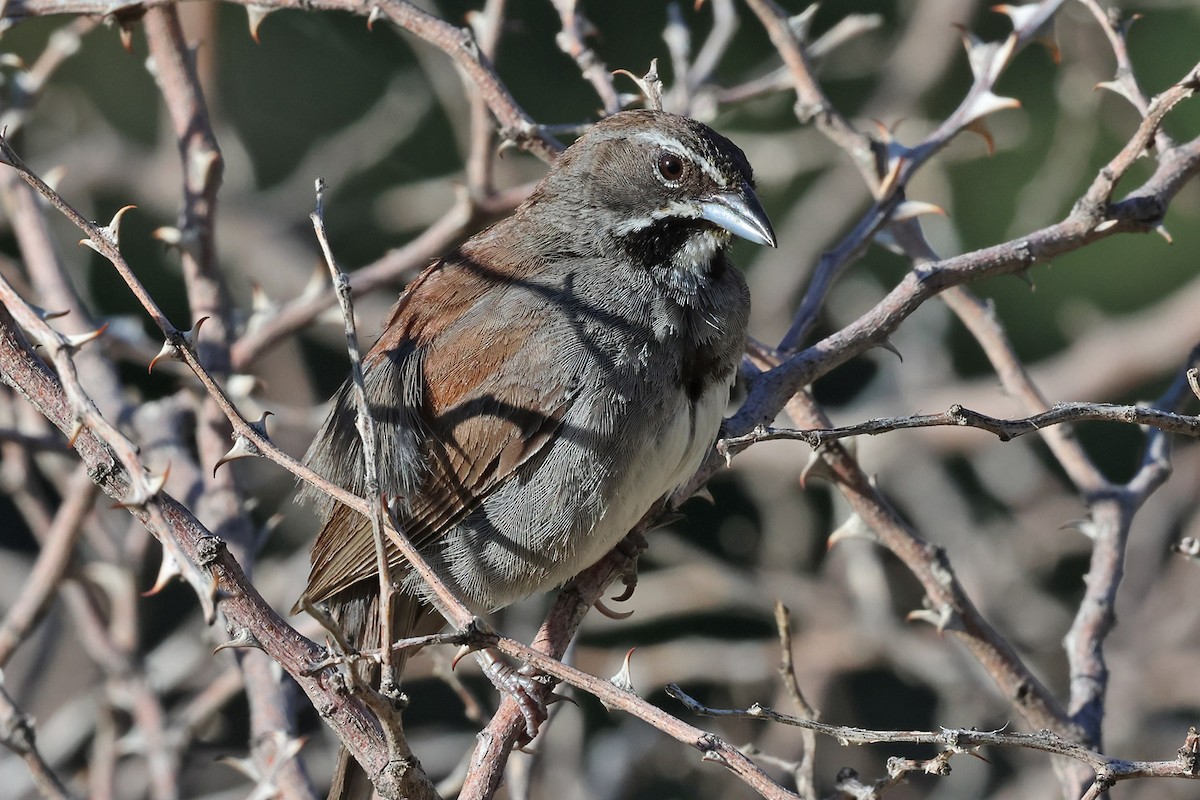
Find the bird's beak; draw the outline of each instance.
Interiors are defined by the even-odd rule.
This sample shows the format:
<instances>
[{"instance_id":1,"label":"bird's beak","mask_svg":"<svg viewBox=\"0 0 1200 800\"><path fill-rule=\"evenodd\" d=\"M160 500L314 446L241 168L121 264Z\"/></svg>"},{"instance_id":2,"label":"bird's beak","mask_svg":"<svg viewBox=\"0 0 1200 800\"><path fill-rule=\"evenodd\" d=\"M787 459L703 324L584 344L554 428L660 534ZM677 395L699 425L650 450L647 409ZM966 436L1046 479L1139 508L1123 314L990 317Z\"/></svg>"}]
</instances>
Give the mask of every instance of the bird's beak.
<instances>
[{"instance_id":1,"label":"bird's beak","mask_svg":"<svg viewBox=\"0 0 1200 800\"><path fill-rule=\"evenodd\" d=\"M753 243L776 247L776 238L769 220L754 191L748 183L743 183L740 191L729 191L716 194L699 203L700 217L724 229Z\"/></svg>"}]
</instances>

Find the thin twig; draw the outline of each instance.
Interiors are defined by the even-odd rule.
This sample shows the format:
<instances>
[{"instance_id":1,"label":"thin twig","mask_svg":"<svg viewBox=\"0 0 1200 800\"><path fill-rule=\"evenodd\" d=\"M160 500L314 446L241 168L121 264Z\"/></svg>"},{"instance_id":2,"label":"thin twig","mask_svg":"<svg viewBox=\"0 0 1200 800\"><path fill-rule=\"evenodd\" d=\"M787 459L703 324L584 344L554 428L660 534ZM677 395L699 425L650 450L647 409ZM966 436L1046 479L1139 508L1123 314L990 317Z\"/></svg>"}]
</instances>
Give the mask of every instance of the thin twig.
<instances>
[{"instance_id":1,"label":"thin twig","mask_svg":"<svg viewBox=\"0 0 1200 800\"><path fill-rule=\"evenodd\" d=\"M493 172L496 150L494 142L495 120L482 94L475 90L475 85L464 75L464 81L470 96L471 108L468 151L464 167L467 183L467 196L475 203L494 194ZM472 14L469 19L482 53L488 60L494 63L505 21L506 0L488 0L483 10Z\"/></svg>"},{"instance_id":2,"label":"thin twig","mask_svg":"<svg viewBox=\"0 0 1200 800\"><path fill-rule=\"evenodd\" d=\"M1160 761L1135 761L1106 756L1046 730L1031 734L956 728L944 728L939 731L874 730L824 723L809 718L783 714L758 703L746 709L727 709L713 708L700 703L674 684L667 687L667 692L694 713L717 718L760 719L810 730L835 739L843 746L888 743L930 744L943 748L944 753L977 755L977 749L988 746L1029 749L1074 759L1086 765L1104 777L1109 786L1120 780L1151 777L1168 777L1200 780L1195 757L1188 754L1188 744L1183 747L1175 759ZM1194 728L1187 737L1190 743L1195 737Z\"/></svg>"},{"instance_id":3,"label":"thin twig","mask_svg":"<svg viewBox=\"0 0 1200 800\"><path fill-rule=\"evenodd\" d=\"M252 631L256 640L293 678L326 720L355 751L366 753L372 771L391 774L407 771L407 764L389 764L373 715L358 698L336 690L337 680L328 672L310 675L307 667L323 658L323 650L288 626L254 588L229 553L185 508L165 492L160 492L154 505L162 510L157 516L144 506L129 507L130 513L162 540L171 539L177 543L189 566L206 576L208 594L201 601L218 602L232 629ZM0 318L0 379L22 392L36 408L61 430L71 428L71 409L55 377L16 339L9 324ZM73 444L101 489L111 496L124 497L130 492L128 476L114 460L108 447L89 430L83 430Z\"/></svg>"},{"instance_id":4,"label":"thin twig","mask_svg":"<svg viewBox=\"0 0 1200 800\"><path fill-rule=\"evenodd\" d=\"M575 60L581 74L592 86L601 101L605 115L612 115L621 109L621 104L613 84L612 74L606 65L585 42L592 25L577 8L577 0L551 0L560 18L561 31L555 38L556 43L561 50Z\"/></svg>"},{"instance_id":5,"label":"thin twig","mask_svg":"<svg viewBox=\"0 0 1200 800\"><path fill-rule=\"evenodd\" d=\"M24 760L40 794L48 800L70 800L73 796L49 766L37 748L34 723L32 718L22 712L9 695L3 684L3 675L0 671L0 743L14 752Z\"/></svg>"},{"instance_id":6,"label":"thin twig","mask_svg":"<svg viewBox=\"0 0 1200 800\"><path fill-rule=\"evenodd\" d=\"M808 701L800 687L793 658L790 610L780 601L775 602L775 622L780 645L781 659L778 670L780 677L789 696L806 719L819 720L820 714ZM803 729L801 736L803 751L800 761L792 771L797 784L797 791L803 797L813 799L817 798L815 783L815 757L816 743L815 732L810 729Z\"/></svg>"},{"instance_id":7,"label":"thin twig","mask_svg":"<svg viewBox=\"0 0 1200 800\"><path fill-rule=\"evenodd\" d=\"M786 360L774 354L769 360L781 366L759 377L741 410L727 423L727 431L739 436L772 419L790 395L870 348L886 342L888 336L926 300L952 287L990 276L1022 272L1037 263L1080 248L1118 232L1149 231L1159 224L1163 211L1175 195L1200 169L1200 137L1164 153L1154 174L1125 200L1108 208L1109 225L1098 226L1084 214L1071 214L1067 219L1018 239L933 263L926 269L908 273L882 300L855 321ZM698 477L705 480L720 464L711 461Z\"/></svg>"},{"instance_id":8,"label":"thin twig","mask_svg":"<svg viewBox=\"0 0 1200 800\"><path fill-rule=\"evenodd\" d=\"M1043 0L1035 14L1027 16L1002 44L992 46L964 36L975 79L956 109L920 143L909 149L890 138L875 147L864 135L856 134L840 116L817 115L817 121L823 132L852 158L876 199L874 204L837 246L822 256L791 326L780 343L780 351L797 349L816 324L830 288L851 261L860 254L889 221L904 199L907 186L916 171L966 129L985 131L985 116L1020 103L996 96L991 90L1014 55L1036 36L1042 25L1056 12L1063 0ZM812 109L824 110L831 106L817 84L808 60L788 25L767 10L772 0L752 0L751 4L777 41L789 43L785 55L799 94Z\"/></svg>"},{"instance_id":9,"label":"thin twig","mask_svg":"<svg viewBox=\"0 0 1200 800\"><path fill-rule=\"evenodd\" d=\"M665 712L629 691L601 678L590 675L569 666L537 649L514 640L501 637L495 643L496 649L509 656L518 659L536 669L593 695L610 707L620 708L652 725L678 741L697 749L702 755L702 760L715 763L727 768L763 797L769 800L800 797L781 787L754 764L751 759L716 735L698 729ZM460 797L471 798L486 796L473 793L478 787L468 783Z\"/></svg>"},{"instance_id":10,"label":"thin twig","mask_svg":"<svg viewBox=\"0 0 1200 800\"><path fill-rule=\"evenodd\" d=\"M1078 735L1068 715L1045 684L1040 681L1011 645L979 612L957 577L943 548L922 540L881 495L853 456L839 442L832 442L821 451L831 477L854 511L887 548L897 556L920 583L928 598L928 608L918 616L935 624L939 631L953 634L967 647L996 684L1000 691L1033 728L1054 730L1073 739ZM827 419L810 396L801 392L788 403L787 412L795 420L827 428Z\"/></svg>"},{"instance_id":11,"label":"thin twig","mask_svg":"<svg viewBox=\"0 0 1200 800\"><path fill-rule=\"evenodd\" d=\"M454 204L423 232L405 246L389 252L372 264L358 269L348 276L354 296L362 296L393 285L396 281L413 275L435 258L443 254L468 233L484 216L506 213L516 207L532 190L531 183L485 197L474 197L474 190L460 193ZM335 291L330 288L318 293L299 297L283 306L263 323L246 332L234 345L231 352L232 371L240 373L249 371L258 359L286 338L303 329L337 303Z\"/></svg>"},{"instance_id":12,"label":"thin twig","mask_svg":"<svg viewBox=\"0 0 1200 800\"><path fill-rule=\"evenodd\" d=\"M1200 438L1200 417L1180 414L1152 407L1099 403L1073 402L1056 404L1049 410L1019 419L1004 419L993 417L956 405L941 413L875 419L856 424L828 429L801 429L759 428L746 435L721 440L718 444L719 452L732 454L754 442L786 439L802 441L815 450L830 442L861 435L877 435L898 430L939 426L968 427L995 434L1000 441L1008 441L1027 434L1040 432L1051 426L1087 421L1104 421L1149 426L1167 432Z\"/></svg>"},{"instance_id":13,"label":"thin twig","mask_svg":"<svg viewBox=\"0 0 1200 800\"><path fill-rule=\"evenodd\" d=\"M113 265L141 305L165 336L174 353L186 363L216 402L232 425L235 437L244 439L254 447L258 454L275 462L302 480L366 517L372 513L370 503L324 478L274 445L261 428L242 417L225 391L200 361L187 334L173 326L125 260L117 245L115 224L103 228L83 217L56 191L48 185L17 157L6 140L0 137L0 155L33 187L76 226L84 232L95 249ZM25 316L33 327L49 337L48 328L31 309ZM120 441L125 438L118 434L114 441ZM128 453L124 463L130 463Z\"/></svg>"},{"instance_id":14,"label":"thin twig","mask_svg":"<svg viewBox=\"0 0 1200 800\"><path fill-rule=\"evenodd\" d=\"M324 181L318 178L316 182L316 206L310 217L315 234L333 281L343 319L356 411L355 426L362 444L364 490L368 498L377 499L381 497L378 475L377 438L374 419L367 399L364 375L355 324L353 302L347 277L337 264L327 238L324 220ZM369 518L375 548L379 590L378 604L380 628L381 666L381 690L387 697L398 693L398 678L393 661L392 638L393 634L392 617L394 586L383 532L382 505L376 501Z\"/></svg>"},{"instance_id":15,"label":"thin twig","mask_svg":"<svg viewBox=\"0 0 1200 800\"><path fill-rule=\"evenodd\" d=\"M1116 61L1115 77L1113 81L1100 84L1097 88L1107 88L1119 94L1131 103L1144 119L1149 112L1149 101L1139 86L1129 57L1126 39L1126 32L1136 17L1129 18L1123 26L1118 21L1120 11L1114 7L1106 13L1095 0L1080 0L1081 4L1092 14L1108 39ZM1170 145L1169 140L1163 143L1164 147Z\"/></svg>"}]
</instances>

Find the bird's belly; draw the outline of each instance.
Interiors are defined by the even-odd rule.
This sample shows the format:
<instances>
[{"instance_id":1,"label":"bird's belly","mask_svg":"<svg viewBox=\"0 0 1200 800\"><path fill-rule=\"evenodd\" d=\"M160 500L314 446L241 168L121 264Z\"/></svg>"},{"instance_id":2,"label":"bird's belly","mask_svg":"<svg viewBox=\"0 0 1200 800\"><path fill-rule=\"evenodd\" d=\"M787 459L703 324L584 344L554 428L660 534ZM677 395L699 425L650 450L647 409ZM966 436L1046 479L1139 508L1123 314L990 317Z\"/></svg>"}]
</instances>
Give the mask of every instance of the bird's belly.
<instances>
[{"instance_id":1,"label":"bird's belly","mask_svg":"<svg viewBox=\"0 0 1200 800\"><path fill-rule=\"evenodd\" d=\"M728 402L728 383L716 382L693 403L682 391L674 392L672 398L652 415L658 423L630 436L640 445L626 450L618 458L628 458L624 468L617 466L611 473L620 480L609 484L599 503L598 516L585 517L575 522L579 534L567 537L568 546L540 577L540 589L563 583L602 558L635 526L658 499L683 485L696 471L714 440Z\"/></svg>"},{"instance_id":2,"label":"bird's belly","mask_svg":"<svg viewBox=\"0 0 1200 800\"><path fill-rule=\"evenodd\" d=\"M667 413L657 435L648 440L634 466L617 486L610 500L608 514L600 527L612 527L610 546L620 539L659 497L681 486L694 474L716 435L728 398L728 387L719 384L712 387L693 403L680 393L674 410Z\"/></svg>"},{"instance_id":3,"label":"bird's belly","mask_svg":"<svg viewBox=\"0 0 1200 800\"><path fill-rule=\"evenodd\" d=\"M507 484L444 540L438 552L429 554L434 565L457 593L478 610L493 610L567 581L608 553L641 518L656 500L685 483L699 466L715 436L728 400L728 382L716 381L693 403L682 390L672 390L667 397L633 399L614 422L612 434L601 441L576 440L565 434L556 442L550 455L527 474ZM593 420L569 418L566 427L587 425Z\"/></svg>"}]
</instances>

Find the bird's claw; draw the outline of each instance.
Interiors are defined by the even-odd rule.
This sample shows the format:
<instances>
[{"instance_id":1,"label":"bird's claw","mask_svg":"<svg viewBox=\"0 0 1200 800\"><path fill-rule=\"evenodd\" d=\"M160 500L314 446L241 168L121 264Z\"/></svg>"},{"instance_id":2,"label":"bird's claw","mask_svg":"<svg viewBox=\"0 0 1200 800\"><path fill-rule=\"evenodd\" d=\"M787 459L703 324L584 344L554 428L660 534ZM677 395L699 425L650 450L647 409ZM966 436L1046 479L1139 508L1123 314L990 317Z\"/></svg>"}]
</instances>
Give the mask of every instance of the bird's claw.
<instances>
[{"instance_id":1,"label":"bird's claw","mask_svg":"<svg viewBox=\"0 0 1200 800\"><path fill-rule=\"evenodd\" d=\"M548 719L547 700L542 698L547 689L547 677L527 667L520 669L515 668L494 651L489 649L481 651L478 655L484 673L499 691L511 697L517 705L525 722L525 735L521 747L534 740L542 724ZM551 697L562 698L551 693Z\"/></svg>"}]
</instances>

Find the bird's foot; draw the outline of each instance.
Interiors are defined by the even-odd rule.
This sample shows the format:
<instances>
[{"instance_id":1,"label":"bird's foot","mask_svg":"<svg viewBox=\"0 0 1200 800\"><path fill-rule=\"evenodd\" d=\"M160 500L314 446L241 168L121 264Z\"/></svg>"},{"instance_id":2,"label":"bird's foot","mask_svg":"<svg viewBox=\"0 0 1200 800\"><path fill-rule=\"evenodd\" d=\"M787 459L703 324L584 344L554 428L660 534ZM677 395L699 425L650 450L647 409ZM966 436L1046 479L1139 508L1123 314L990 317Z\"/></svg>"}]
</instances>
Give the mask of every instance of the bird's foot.
<instances>
[{"instance_id":1,"label":"bird's foot","mask_svg":"<svg viewBox=\"0 0 1200 800\"><path fill-rule=\"evenodd\" d=\"M561 698L548 691L549 677L526 667L517 669L493 649L485 649L476 654L486 676L500 692L513 698L525 721L525 735L521 747L535 739L541 725L548 719L547 703Z\"/></svg>"},{"instance_id":2,"label":"bird's foot","mask_svg":"<svg viewBox=\"0 0 1200 800\"><path fill-rule=\"evenodd\" d=\"M622 593L612 598L612 602L624 602L632 597L636 588L638 580L638 561L641 553L645 551L648 545L645 535L641 531L633 530L614 547L614 552L625 559L625 564L620 579L624 587ZM619 616L614 618L624 618Z\"/></svg>"}]
</instances>

